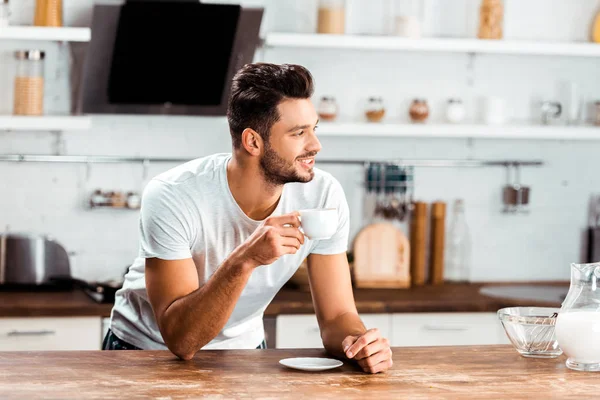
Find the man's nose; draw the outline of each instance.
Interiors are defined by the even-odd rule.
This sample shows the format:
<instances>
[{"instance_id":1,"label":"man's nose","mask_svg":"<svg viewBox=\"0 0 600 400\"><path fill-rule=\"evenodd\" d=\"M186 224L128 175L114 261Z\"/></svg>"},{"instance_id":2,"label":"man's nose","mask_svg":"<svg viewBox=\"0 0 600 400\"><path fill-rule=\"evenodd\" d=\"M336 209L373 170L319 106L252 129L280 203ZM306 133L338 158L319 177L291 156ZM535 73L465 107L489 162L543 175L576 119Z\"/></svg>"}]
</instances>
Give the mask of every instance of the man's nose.
<instances>
[{"instance_id":1,"label":"man's nose","mask_svg":"<svg viewBox=\"0 0 600 400\"><path fill-rule=\"evenodd\" d=\"M307 146L307 151L314 152L320 152L322 148L321 144L314 130L311 135L310 140Z\"/></svg>"}]
</instances>

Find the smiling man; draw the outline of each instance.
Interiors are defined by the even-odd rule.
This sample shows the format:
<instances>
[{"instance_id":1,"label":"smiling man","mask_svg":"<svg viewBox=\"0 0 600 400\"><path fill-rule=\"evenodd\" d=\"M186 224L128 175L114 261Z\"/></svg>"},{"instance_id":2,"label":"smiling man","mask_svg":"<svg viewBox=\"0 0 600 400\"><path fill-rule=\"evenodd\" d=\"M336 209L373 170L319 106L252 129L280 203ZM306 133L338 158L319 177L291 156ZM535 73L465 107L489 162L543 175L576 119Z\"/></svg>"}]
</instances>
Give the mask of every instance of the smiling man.
<instances>
[{"instance_id":1,"label":"smiling man","mask_svg":"<svg viewBox=\"0 0 600 400\"><path fill-rule=\"evenodd\" d=\"M183 164L152 179L144 191L140 219L140 253L126 275L123 288L118 291L111 317L111 327L104 341L104 349L168 349L182 359L190 359L200 349L240 349L265 348L263 318L265 308L306 257L313 300L325 349L334 356L352 358L368 373L386 371L392 364L389 343L376 329L367 330L359 317L354 301L346 253L349 233L349 211L342 187L331 175L315 168L315 157L322 148L316 134L318 118L310 99L313 93L313 81L310 72L299 65L248 64L234 76L228 107L228 119L232 141L232 153L212 155ZM330 239L310 241L301 233L298 209L335 208L338 212L337 231Z\"/></svg>"}]
</instances>

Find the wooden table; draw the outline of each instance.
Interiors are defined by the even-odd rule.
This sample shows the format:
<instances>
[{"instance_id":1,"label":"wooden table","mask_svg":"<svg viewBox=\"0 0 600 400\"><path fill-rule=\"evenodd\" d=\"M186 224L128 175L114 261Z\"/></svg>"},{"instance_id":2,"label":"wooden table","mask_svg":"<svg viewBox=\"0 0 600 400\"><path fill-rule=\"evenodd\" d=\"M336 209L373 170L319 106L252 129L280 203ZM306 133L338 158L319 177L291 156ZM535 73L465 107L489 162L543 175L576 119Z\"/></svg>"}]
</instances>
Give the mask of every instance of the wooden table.
<instances>
[{"instance_id":1,"label":"wooden table","mask_svg":"<svg viewBox=\"0 0 600 400\"><path fill-rule=\"evenodd\" d=\"M365 374L348 362L338 369L322 372L305 372L288 369L277 362L286 357L326 356L321 349L299 350L200 351L191 361L181 361L166 351L29 352L0 353L0 397L25 399L44 398L76 399L101 398L160 398L164 399L199 398L223 399L236 398L276 399L327 398L355 399L408 398L414 399L427 398L532 399L553 398L595 398L600 388L600 374L571 371L565 367L565 356L554 359L529 359L519 356L511 346L470 346L460 347L394 348L394 367L385 373L374 375Z\"/></svg>"}]
</instances>

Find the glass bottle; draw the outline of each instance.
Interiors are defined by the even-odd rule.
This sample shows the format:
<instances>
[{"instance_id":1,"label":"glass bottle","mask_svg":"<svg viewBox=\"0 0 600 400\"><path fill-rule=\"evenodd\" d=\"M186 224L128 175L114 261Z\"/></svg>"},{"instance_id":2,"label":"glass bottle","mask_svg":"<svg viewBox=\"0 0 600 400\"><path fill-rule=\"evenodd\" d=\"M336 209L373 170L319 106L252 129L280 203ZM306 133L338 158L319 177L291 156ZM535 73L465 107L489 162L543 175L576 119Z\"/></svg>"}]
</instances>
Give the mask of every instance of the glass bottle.
<instances>
[{"instance_id":1,"label":"glass bottle","mask_svg":"<svg viewBox=\"0 0 600 400\"><path fill-rule=\"evenodd\" d=\"M44 83L43 63L45 52L38 50L28 50L26 51L15 51L15 57L17 60L17 70L14 82L14 92L13 111L14 115L43 115Z\"/></svg>"},{"instance_id":2,"label":"glass bottle","mask_svg":"<svg viewBox=\"0 0 600 400\"><path fill-rule=\"evenodd\" d=\"M0 27L4 27L9 26L9 19L10 15L9 0L0 0Z\"/></svg>"},{"instance_id":3,"label":"glass bottle","mask_svg":"<svg viewBox=\"0 0 600 400\"><path fill-rule=\"evenodd\" d=\"M600 371L600 262L587 264L571 264L571 278L569 290L557 317L555 331L557 340L559 345L567 357L566 366L571 369L581 371Z\"/></svg>"},{"instance_id":4,"label":"glass bottle","mask_svg":"<svg viewBox=\"0 0 600 400\"><path fill-rule=\"evenodd\" d=\"M466 219L464 201L463 199L457 199L454 203L447 238L447 249L445 271L446 280L456 282L464 282L469 281L471 262L471 241L469 229Z\"/></svg>"},{"instance_id":5,"label":"glass bottle","mask_svg":"<svg viewBox=\"0 0 600 400\"><path fill-rule=\"evenodd\" d=\"M319 0L318 7L317 29L317 33L324 34L345 34L345 0Z\"/></svg>"}]
</instances>

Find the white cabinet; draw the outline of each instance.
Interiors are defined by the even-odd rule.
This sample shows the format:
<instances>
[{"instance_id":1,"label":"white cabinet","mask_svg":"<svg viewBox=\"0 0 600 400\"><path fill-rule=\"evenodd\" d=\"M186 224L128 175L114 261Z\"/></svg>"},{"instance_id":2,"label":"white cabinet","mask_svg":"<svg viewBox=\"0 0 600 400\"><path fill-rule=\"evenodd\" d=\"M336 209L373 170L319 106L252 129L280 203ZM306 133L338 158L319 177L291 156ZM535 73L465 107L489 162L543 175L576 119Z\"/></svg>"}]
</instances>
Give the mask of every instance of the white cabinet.
<instances>
[{"instance_id":1,"label":"white cabinet","mask_svg":"<svg viewBox=\"0 0 600 400\"><path fill-rule=\"evenodd\" d=\"M41 351L64 350L101 350L101 317L23 317L21 318L0 318L0 351Z\"/></svg>"},{"instance_id":2,"label":"white cabinet","mask_svg":"<svg viewBox=\"0 0 600 400\"><path fill-rule=\"evenodd\" d=\"M406 313L384 314L361 314L360 316L367 328L378 328L384 337L388 338L394 347L425 346L481 345L504 344L510 343L495 312L475 312L471 313L457 312L443 312L439 313ZM312 314L302 315L281 315L277 316L276 333L276 348L323 348L316 316Z\"/></svg>"},{"instance_id":3,"label":"white cabinet","mask_svg":"<svg viewBox=\"0 0 600 400\"><path fill-rule=\"evenodd\" d=\"M323 348L320 332L317 320L315 314L305 314L301 315L280 315L277 317L276 330L276 348ZM391 314L362 314L360 316L367 329L378 328L384 337L390 337L391 331Z\"/></svg>"},{"instance_id":4,"label":"white cabinet","mask_svg":"<svg viewBox=\"0 0 600 400\"><path fill-rule=\"evenodd\" d=\"M391 340L392 346L439 346L509 344L510 343L495 312L457 313L418 313L392 314L392 335Z\"/></svg>"}]
</instances>

